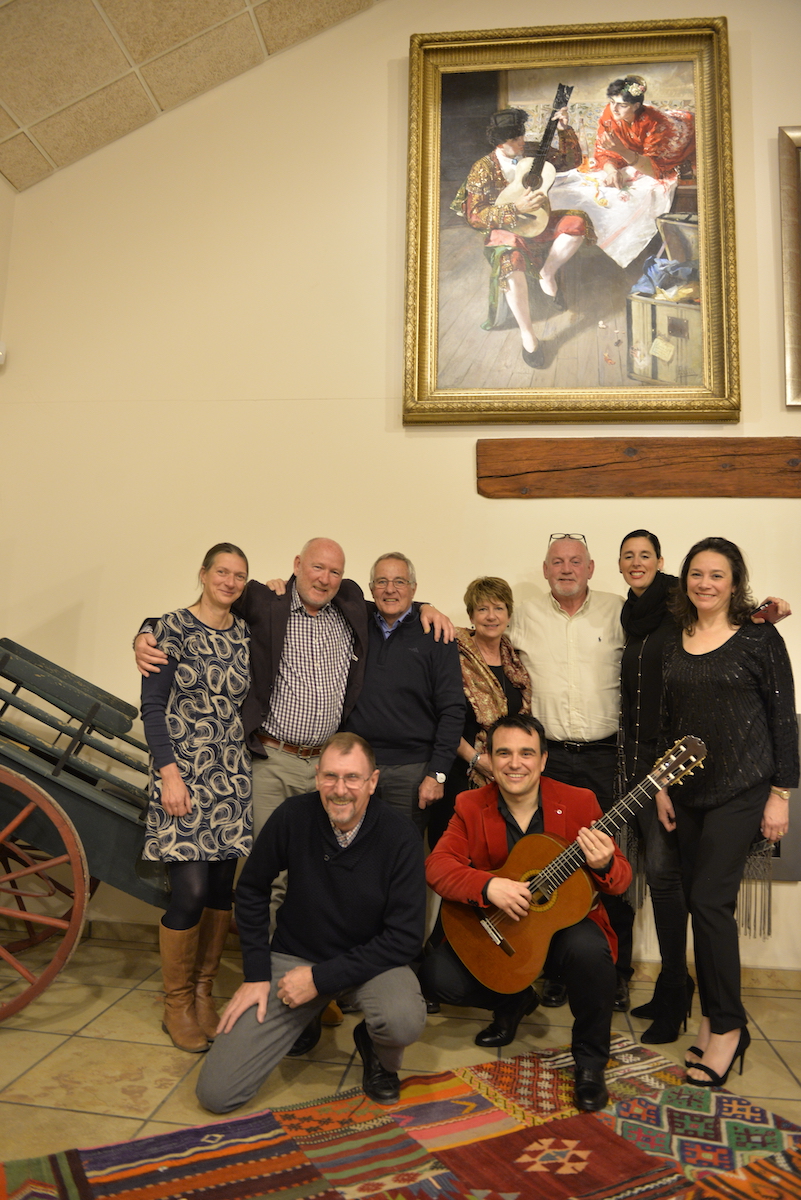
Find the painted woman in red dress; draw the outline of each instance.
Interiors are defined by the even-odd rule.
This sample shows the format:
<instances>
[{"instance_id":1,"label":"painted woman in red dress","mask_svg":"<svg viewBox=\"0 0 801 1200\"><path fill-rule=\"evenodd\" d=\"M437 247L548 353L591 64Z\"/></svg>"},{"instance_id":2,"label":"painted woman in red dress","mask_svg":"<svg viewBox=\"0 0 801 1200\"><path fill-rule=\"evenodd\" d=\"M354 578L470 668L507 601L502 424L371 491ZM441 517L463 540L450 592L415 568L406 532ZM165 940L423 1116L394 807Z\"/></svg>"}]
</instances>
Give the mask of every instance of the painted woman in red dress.
<instances>
[{"instance_id":1,"label":"painted woman in red dress","mask_svg":"<svg viewBox=\"0 0 801 1200\"><path fill-rule=\"evenodd\" d=\"M693 113L683 110L661 110L645 104L646 82L640 75L627 75L613 81L606 90L609 101L599 120L594 156L596 165L604 170L609 185L620 188L637 173L659 179L670 179L678 174L680 165L686 162L695 169L695 134Z\"/></svg>"}]
</instances>

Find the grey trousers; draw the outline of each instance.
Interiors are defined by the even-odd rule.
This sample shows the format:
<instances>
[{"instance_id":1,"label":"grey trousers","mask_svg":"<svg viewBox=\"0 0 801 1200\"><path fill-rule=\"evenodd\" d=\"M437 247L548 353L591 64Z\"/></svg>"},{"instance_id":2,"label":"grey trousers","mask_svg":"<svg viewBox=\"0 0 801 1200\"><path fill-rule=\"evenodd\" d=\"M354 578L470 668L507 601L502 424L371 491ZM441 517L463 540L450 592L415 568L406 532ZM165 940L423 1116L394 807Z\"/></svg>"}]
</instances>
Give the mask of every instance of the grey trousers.
<instances>
[{"instance_id":1,"label":"grey trousers","mask_svg":"<svg viewBox=\"0 0 801 1200\"><path fill-rule=\"evenodd\" d=\"M430 813L430 808L420 809L418 803L418 789L426 774L427 762L395 765L379 765L379 779L375 794L403 815L409 817L420 831L424 835Z\"/></svg>"},{"instance_id":2,"label":"grey trousers","mask_svg":"<svg viewBox=\"0 0 801 1200\"><path fill-rule=\"evenodd\" d=\"M315 772L319 762L319 756L309 759L300 758L286 751L273 747L267 747L269 757L252 756L253 836L254 841L266 821L285 799L291 796L316 791Z\"/></svg>"},{"instance_id":3,"label":"grey trousers","mask_svg":"<svg viewBox=\"0 0 801 1200\"><path fill-rule=\"evenodd\" d=\"M396 1073L401 1064L404 1048L420 1036L426 1021L426 1007L415 975L410 967L393 968L358 986L333 995L319 995L304 1005L291 1009L278 998L277 985L281 977L296 966L313 965L300 958L275 953L271 955L272 982L265 1021L259 1025L254 1006L241 1015L231 1031L216 1038L204 1061L197 1084L196 1095L202 1106L215 1113L230 1112L251 1100L312 1018L324 1009L331 999L341 998L361 1009L378 1058L386 1070Z\"/></svg>"}]
</instances>

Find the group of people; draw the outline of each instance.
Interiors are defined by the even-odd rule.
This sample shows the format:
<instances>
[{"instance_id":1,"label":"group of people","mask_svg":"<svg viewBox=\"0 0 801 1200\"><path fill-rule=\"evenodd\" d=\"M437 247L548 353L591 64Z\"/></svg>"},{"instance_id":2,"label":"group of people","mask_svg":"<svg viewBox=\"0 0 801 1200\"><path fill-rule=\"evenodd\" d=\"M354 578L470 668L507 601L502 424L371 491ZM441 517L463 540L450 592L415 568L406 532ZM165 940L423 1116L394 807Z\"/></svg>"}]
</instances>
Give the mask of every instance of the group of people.
<instances>
[{"instance_id":1,"label":"group of people","mask_svg":"<svg viewBox=\"0 0 801 1200\"><path fill-rule=\"evenodd\" d=\"M370 571L371 603L345 574L342 547L324 538L306 543L288 581L248 582L246 556L230 543L213 547L202 564L199 602L146 624L135 642L143 683L143 719L153 762L146 856L167 862L173 894L160 929L165 991L164 1027L181 1049L209 1052L197 1083L200 1102L213 1111L226 1112L251 1099L281 1057L316 1045L329 1002L341 1000L364 1014L354 1033L366 1095L381 1105L398 1100L401 1055L440 1003L486 1007L493 1019L475 1038L479 1046L507 1046L536 1004L571 1004L576 1107L587 1112L604 1107L612 1011L627 1009L634 911L624 897L633 873L618 844L594 825L676 739L693 733L707 745L706 770L644 810L639 824L663 964L653 998L640 1014L653 1018L643 1041L674 1041L691 1005L694 986L685 961L687 912L692 916L702 1024L686 1061L688 1083L719 1086L748 1045L734 909L747 855L756 836L776 842L787 830L789 790L799 783L792 668L773 620L790 612L783 600L755 615L742 554L728 539L707 537L689 550L678 579L666 576L656 535L639 529L622 540L619 566L629 590L627 599L589 588L595 566L583 534L552 533L542 566L549 593L515 608L510 587L498 577L474 580L464 597L472 627L455 630L435 608L415 603L414 565L399 551L381 556ZM528 885L501 870L521 837L542 834L578 845L595 896L586 915L552 934L539 989L495 990L451 948L439 921L425 947L425 882L446 901L524 921L533 902ZM234 870L249 855L235 892L245 980L219 1019L210 994L231 915Z\"/></svg>"},{"instance_id":2,"label":"group of people","mask_svg":"<svg viewBox=\"0 0 801 1200\"><path fill-rule=\"evenodd\" d=\"M505 199L511 183L519 184L519 163L534 156L536 147L526 141L527 112L514 106L492 114L486 129L490 152L473 164L451 207L484 235L484 252L490 266L489 309L483 329L503 328L508 308L520 331L522 359L529 368L542 369L547 365L545 349L537 337L532 322L529 291L529 279L556 311L567 308L558 274L585 242L595 243L596 236L592 221L581 208L550 208L546 185L515 187L511 199ZM646 103L647 83L641 75L631 74L612 80L606 91L608 102L599 119L592 159L607 188L624 189L639 176L675 181L681 169L694 170L695 134L693 115L683 110L663 111ZM556 113L556 131L545 160L557 175L581 167L585 159L577 134L570 124L567 107ZM532 235L527 222L536 214L542 214L542 228Z\"/></svg>"}]
</instances>

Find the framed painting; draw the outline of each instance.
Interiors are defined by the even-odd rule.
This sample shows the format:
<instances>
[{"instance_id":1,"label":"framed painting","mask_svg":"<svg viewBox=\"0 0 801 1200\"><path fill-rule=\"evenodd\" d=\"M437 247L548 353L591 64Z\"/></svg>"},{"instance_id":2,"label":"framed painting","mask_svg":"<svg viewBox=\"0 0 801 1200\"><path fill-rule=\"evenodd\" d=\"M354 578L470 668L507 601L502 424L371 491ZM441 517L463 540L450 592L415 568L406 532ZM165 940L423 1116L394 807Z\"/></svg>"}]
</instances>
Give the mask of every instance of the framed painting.
<instances>
[{"instance_id":1,"label":"framed painting","mask_svg":"<svg viewBox=\"0 0 801 1200\"><path fill-rule=\"evenodd\" d=\"M404 420L407 424L736 421L740 415L728 50L725 18L414 35L411 39L406 299L404 347Z\"/></svg>"},{"instance_id":2,"label":"framed painting","mask_svg":"<svg viewBox=\"0 0 801 1200\"><path fill-rule=\"evenodd\" d=\"M801 127L779 127L779 163L782 245L786 406L801 406Z\"/></svg>"}]
</instances>

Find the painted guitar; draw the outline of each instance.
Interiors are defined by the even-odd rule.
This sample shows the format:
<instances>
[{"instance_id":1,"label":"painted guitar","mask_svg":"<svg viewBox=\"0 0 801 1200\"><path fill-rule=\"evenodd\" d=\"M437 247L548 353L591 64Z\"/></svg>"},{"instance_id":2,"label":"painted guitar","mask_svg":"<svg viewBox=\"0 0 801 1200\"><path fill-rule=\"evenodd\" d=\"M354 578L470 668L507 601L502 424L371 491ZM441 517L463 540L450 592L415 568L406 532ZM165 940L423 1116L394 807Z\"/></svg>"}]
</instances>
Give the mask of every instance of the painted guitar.
<instances>
[{"instance_id":1,"label":"painted guitar","mask_svg":"<svg viewBox=\"0 0 801 1200\"><path fill-rule=\"evenodd\" d=\"M503 867L492 874L526 882L532 895L530 912L518 922L496 907L479 910L468 904L442 900L442 921L447 940L464 964L481 983L495 991L506 994L518 993L540 975L553 934L584 919L595 901L596 890L577 841L569 845L563 839L546 833L521 837ZM663 788L682 780L700 764L707 753L703 741L692 736L681 739L655 764L648 776L595 823L594 828L611 835Z\"/></svg>"},{"instance_id":2,"label":"painted guitar","mask_svg":"<svg viewBox=\"0 0 801 1200\"><path fill-rule=\"evenodd\" d=\"M556 175L555 167L546 160L558 123L558 114L568 103L574 87L559 83L551 112L535 156L521 159L515 168L515 178L500 194L495 202L497 205L516 203L528 188L548 193ZM514 232L520 236L533 237L541 233L546 227L550 214L550 206L547 202L543 207L530 214L519 217Z\"/></svg>"}]
</instances>

